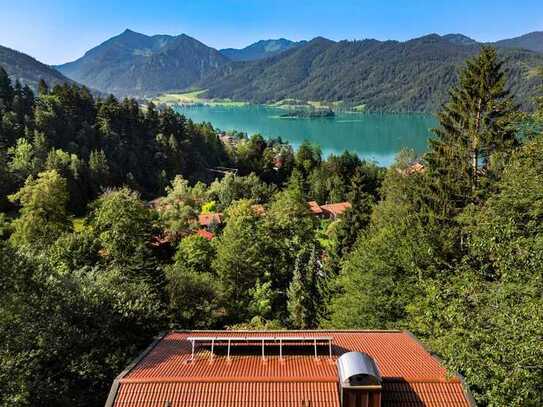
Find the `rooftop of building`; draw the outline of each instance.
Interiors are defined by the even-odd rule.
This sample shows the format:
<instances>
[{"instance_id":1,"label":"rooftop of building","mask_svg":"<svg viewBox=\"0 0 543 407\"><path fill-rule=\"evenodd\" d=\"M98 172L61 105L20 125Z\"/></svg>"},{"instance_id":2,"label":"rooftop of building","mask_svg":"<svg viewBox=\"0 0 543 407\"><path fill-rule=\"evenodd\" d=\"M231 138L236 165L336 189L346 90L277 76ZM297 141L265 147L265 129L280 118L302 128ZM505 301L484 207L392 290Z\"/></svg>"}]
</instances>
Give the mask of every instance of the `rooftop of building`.
<instances>
[{"instance_id":1,"label":"rooftop of building","mask_svg":"<svg viewBox=\"0 0 543 407\"><path fill-rule=\"evenodd\" d=\"M335 217L343 214L347 209L351 208L351 204L348 202L339 202L341 203L336 203L321 205L320 207L323 212L323 213L328 214Z\"/></svg>"},{"instance_id":2,"label":"rooftop of building","mask_svg":"<svg viewBox=\"0 0 543 407\"><path fill-rule=\"evenodd\" d=\"M223 218L223 214L220 212L210 212L208 213L202 213L198 215L198 221L201 226L207 226L218 225L222 223Z\"/></svg>"},{"instance_id":3,"label":"rooftop of building","mask_svg":"<svg viewBox=\"0 0 543 407\"><path fill-rule=\"evenodd\" d=\"M311 407L339 407L337 358L343 354L353 351L366 353L373 358L382 376L382 407L465 407L471 405L470 397L465 391L460 376L448 374L446 370L410 333L403 331L330 331L175 331L162 336L115 380L107 405L120 407L173 406L268 406L299 407L310 401ZM229 337L232 341L229 356L226 344Z\"/></svg>"}]
</instances>

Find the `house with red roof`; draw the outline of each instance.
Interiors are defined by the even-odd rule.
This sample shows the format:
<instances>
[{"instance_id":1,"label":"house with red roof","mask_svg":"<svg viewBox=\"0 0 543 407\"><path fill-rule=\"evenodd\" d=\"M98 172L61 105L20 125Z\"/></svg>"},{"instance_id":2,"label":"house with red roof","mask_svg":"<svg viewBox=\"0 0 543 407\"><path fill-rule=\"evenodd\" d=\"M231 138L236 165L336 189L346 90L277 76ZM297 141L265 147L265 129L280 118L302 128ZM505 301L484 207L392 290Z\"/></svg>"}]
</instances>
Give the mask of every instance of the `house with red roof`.
<instances>
[{"instance_id":1,"label":"house with red roof","mask_svg":"<svg viewBox=\"0 0 543 407\"><path fill-rule=\"evenodd\" d=\"M266 211L266 208L261 204L255 204L251 206L251 207L253 211L257 216L261 216L265 215Z\"/></svg>"},{"instance_id":2,"label":"house with red roof","mask_svg":"<svg viewBox=\"0 0 543 407\"><path fill-rule=\"evenodd\" d=\"M308 204L310 212L315 215L322 215L323 213L323 211L319 204L315 201L309 201Z\"/></svg>"},{"instance_id":3,"label":"house with red roof","mask_svg":"<svg viewBox=\"0 0 543 407\"><path fill-rule=\"evenodd\" d=\"M197 235L201 237L210 241L215 237L214 233L204 229L198 229L196 232Z\"/></svg>"},{"instance_id":4,"label":"house with red roof","mask_svg":"<svg viewBox=\"0 0 543 407\"><path fill-rule=\"evenodd\" d=\"M338 203L328 204L322 205L320 206L323 212L323 214L329 218L333 218L334 219L343 214L347 209L351 207L351 204L348 202L342 202Z\"/></svg>"},{"instance_id":5,"label":"house with red roof","mask_svg":"<svg viewBox=\"0 0 543 407\"><path fill-rule=\"evenodd\" d=\"M173 331L159 337L115 379L105 407L204 407L221 406L230 407L458 407L469 407L475 405L460 376L448 373L440 361L431 355L415 337L405 331L330 330L326 331Z\"/></svg>"},{"instance_id":6,"label":"house with red roof","mask_svg":"<svg viewBox=\"0 0 543 407\"><path fill-rule=\"evenodd\" d=\"M202 213L198 215L198 219L199 225L203 227L208 228L219 225L221 225L223 221L223 214L219 212L211 212L207 213Z\"/></svg>"},{"instance_id":7,"label":"house with red roof","mask_svg":"<svg viewBox=\"0 0 543 407\"><path fill-rule=\"evenodd\" d=\"M321 205L320 205L315 201L309 201L308 206L310 211L313 215L325 217L334 219L343 214L347 209L351 207L351 204L348 202L343 202Z\"/></svg>"}]
</instances>

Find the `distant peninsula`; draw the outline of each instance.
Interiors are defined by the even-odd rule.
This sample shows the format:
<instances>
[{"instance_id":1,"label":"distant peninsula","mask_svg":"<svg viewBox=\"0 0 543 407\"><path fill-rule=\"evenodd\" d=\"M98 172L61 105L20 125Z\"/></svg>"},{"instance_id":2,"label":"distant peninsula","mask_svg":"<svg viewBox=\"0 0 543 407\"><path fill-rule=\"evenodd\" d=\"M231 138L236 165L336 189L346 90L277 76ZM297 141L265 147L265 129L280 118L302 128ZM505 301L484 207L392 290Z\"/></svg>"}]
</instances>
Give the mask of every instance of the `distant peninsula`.
<instances>
[{"instance_id":1,"label":"distant peninsula","mask_svg":"<svg viewBox=\"0 0 543 407\"><path fill-rule=\"evenodd\" d=\"M334 111L330 110L294 110L280 115L281 118L331 118L335 117Z\"/></svg>"}]
</instances>

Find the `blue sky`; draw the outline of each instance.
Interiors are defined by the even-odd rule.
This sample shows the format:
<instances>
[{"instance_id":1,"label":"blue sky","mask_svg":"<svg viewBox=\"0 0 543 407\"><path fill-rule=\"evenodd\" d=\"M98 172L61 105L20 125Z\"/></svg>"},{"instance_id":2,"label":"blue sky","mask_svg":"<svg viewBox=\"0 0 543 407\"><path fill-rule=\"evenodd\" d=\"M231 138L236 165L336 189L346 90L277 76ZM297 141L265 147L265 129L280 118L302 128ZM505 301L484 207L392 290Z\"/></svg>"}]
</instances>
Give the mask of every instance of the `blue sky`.
<instances>
[{"instance_id":1,"label":"blue sky","mask_svg":"<svg viewBox=\"0 0 543 407\"><path fill-rule=\"evenodd\" d=\"M92 47L127 28L147 34L174 34L185 33L217 48L245 46L260 39L285 37L293 40L310 39L320 35L334 40L371 38L404 40L434 32L441 34L460 32L479 40L486 41L512 37L532 31L543 30L543 0L388 0L176 0L124 0L0 0L0 44L29 54L46 63L57 64L75 59Z\"/></svg>"}]
</instances>

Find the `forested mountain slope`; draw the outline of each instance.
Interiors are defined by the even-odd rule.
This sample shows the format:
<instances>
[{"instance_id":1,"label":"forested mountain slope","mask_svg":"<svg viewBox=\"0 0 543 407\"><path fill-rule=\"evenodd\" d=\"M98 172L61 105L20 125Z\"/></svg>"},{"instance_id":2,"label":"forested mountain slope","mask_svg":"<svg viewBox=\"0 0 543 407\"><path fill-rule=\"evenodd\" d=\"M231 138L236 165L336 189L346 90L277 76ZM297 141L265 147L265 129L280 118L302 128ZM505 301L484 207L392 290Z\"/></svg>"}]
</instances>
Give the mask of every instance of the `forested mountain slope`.
<instances>
[{"instance_id":1,"label":"forested mountain slope","mask_svg":"<svg viewBox=\"0 0 543 407\"><path fill-rule=\"evenodd\" d=\"M230 48L222 49L221 48L220 53L233 61L246 61L264 59L281 53L291 48L304 44L305 41L295 42L282 38L279 39L261 40L246 47L241 49Z\"/></svg>"},{"instance_id":2,"label":"forested mountain slope","mask_svg":"<svg viewBox=\"0 0 543 407\"><path fill-rule=\"evenodd\" d=\"M226 66L229 60L217 51L184 34L177 36L162 35L148 36L127 29L121 34L108 40L87 52L84 56L73 62L57 66L58 70L69 77L86 85L102 91L119 95L128 95L143 96L160 92L185 89L213 72Z\"/></svg>"},{"instance_id":3,"label":"forested mountain slope","mask_svg":"<svg viewBox=\"0 0 543 407\"><path fill-rule=\"evenodd\" d=\"M466 59L479 51L480 45L456 41L433 34L406 42L369 40L333 42L322 38L313 39L304 46L290 50L270 59L239 64L227 76L210 78L200 85L208 89L208 96L246 100L259 103L288 98L331 101L342 100L365 105L371 110L392 111L435 111L446 100L448 88L456 82L458 66ZM534 68L543 64L543 55L524 50L502 49L501 56L506 62L506 71L510 73L510 84L521 101L529 100L538 82L532 74Z\"/></svg>"},{"instance_id":4,"label":"forested mountain slope","mask_svg":"<svg viewBox=\"0 0 543 407\"><path fill-rule=\"evenodd\" d=\"M498 47L505 48L520 48L529 50L537 52L543 52L543 31L536 32L532 32L518 37L502 40L495 43L494 45Z\"/></svg>"},{"instance_id":5,"label":"forested mountain slope","mask_svg":"<svg viewBox=\"0 0 543 407\"><path fill-rule=\"evenodd\" d=\"M51 67L40 62L28 55L6 47L0 46L0 66L4 68L12 80L19 80L23 85L27 85L36 90L40 79L45 80L50 86L66 83L74 83L69 79L59 72Z\"/></svg>"}]
</instances>

